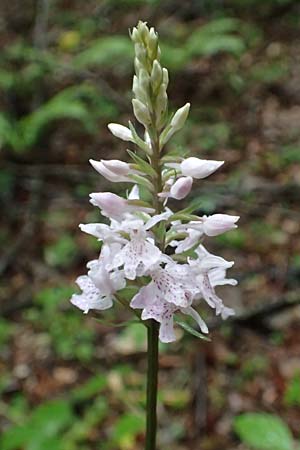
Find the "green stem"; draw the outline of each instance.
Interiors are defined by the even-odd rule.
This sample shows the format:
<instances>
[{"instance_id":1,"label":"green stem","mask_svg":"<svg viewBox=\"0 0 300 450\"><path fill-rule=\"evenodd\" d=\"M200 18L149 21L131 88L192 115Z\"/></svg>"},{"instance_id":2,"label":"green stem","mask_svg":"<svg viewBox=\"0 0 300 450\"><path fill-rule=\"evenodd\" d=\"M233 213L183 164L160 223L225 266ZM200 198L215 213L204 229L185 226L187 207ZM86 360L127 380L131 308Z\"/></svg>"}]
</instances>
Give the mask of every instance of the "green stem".
<instances>
[{"instance_id":1,"label":"green stem","mask_svg":"<svg viewBox=\"0 0 300 450\"><path fill-rule=\"evenodd\" d=\"M158 377L158 341L159 325L154 319L149 320L148 333L148 345L147 358L148 362L147 377L147 404L146 409L147 413L146 420L146 439L145 450L156 450L156 439L157 417L157 399Z\"/></svg>"},{"instance_id":2,"label":"green stem","mask_svg":"<svg viewBox=\"0 0 300 450\"><path fill-rule=\"evenodd\" d=\"M145 450L156 450L157 415L157 403L158 381L159 359L159 323L153 319L148 321L147 340L147 365L147 393L146 416L146 433ZM158 195L162 190L162 179L160 155L159 132L156 127L156 116L154 112L152 115L152 126L148 130L151 140L152 149L153 153L151 157L151 164L156 173L156 177L153 181L154 185L153 200L154 206L157 214L161 213L163 205L158 196ZM164 243L161 242L157 244L163 252L164 250ZM151 96L153 107L155 103L151 92Z\"/></svg>"}]
</instances>

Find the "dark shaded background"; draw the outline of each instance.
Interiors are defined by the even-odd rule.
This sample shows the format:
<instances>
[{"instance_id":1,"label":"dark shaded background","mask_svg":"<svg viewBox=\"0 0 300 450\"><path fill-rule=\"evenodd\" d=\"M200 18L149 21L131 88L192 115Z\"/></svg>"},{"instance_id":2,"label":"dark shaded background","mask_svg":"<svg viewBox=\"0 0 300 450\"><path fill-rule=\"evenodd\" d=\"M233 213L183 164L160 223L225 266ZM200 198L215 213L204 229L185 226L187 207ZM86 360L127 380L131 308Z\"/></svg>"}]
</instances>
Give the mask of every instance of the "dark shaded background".
<instances>
[{"instance_id":1,"label":"dark shaded background","mask_svg":"<svg viewBox=\"0 0 300 450\"><path fill-rule=\"evenodd\" d=\"M299 228L300 156L300 6L297 0L178 1L80 0L2 0L0 7L0 130L1 158L0 193L2 208L1 220L0 293L0 426L3 430L2 450L26 449L33 450L142 449L145 372L144 331L139 325L115 328L104 322L121 322L129 317L118 307L99 316L100 323L83 315L69 304L76 276L84 271L85 263L97 255L98 243L79 232L78 222L99 221L99 214L88 204L88 192L122 188L110 185L94 173L88 162L88 158L125 158L126 145L111 136L105 126L110 121L126 124L131 117L132 50L127 31L141 19L156 27L161 37L164 64L168 67L171 79L169 93L171 111L191 100L191 115L184 131L170 144L202 158L224 159L227 163L219 173L198 183L193 196L202 199L200 214L219 212L241 215L240 229L207 241L208 250L237 261L230 274L240 281L239 287L222 289L224 301L236 309L237 317L223 326L211 318L212 344L178 333L178 343L162 347L160 362L159 448L211 450L245 448L233 431L233 418L246 411L265 411L280 415L293 432L295 438L299 438L300 401L299 298L300 256Z\"/></svg>"}]
</instances>

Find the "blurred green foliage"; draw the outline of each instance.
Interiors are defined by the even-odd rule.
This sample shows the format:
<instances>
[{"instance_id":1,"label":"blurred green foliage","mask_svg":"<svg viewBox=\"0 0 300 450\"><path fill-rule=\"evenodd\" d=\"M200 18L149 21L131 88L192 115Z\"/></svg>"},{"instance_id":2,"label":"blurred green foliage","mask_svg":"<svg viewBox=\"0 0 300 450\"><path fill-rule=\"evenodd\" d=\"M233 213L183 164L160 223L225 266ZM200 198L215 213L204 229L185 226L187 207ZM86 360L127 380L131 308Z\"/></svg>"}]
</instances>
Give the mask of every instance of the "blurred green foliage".
<instances>
[{"instance_id":1,"label":"blurred green foliage","mask_svg":"<svg viewBox=\"0 0 300 450\"><path fill-rule=\"evenodd\" d=\"M41 450L42 448L46 450L64 450L60 437L60 435L63 429L72 423L74 417L71 409L69 403L62 400L52 400L40 406L34 410L29 418L24 425L20 425L12 428L3 435L1 439L1 448L4 450L16 450L22 447L27 450Z\"/></svg>"},{"instance_id":2,"label":"blurred green foliage","mask_svg":"<svg viewBox=\"0 0 300 450\"><path fill-rule=\"evenodd\" d=\"M234 425L234 429L235 431L243 442L252 448L258 450L292 450L295 448L291 432L286 424L277 416L265 413L245 413L235 418Z\"/></svg>"},{"instance_id":3,"label":"blurred green foliage","mask_svg":"<svg viewBox=\"0 0 300 450\"><path fill-rule=\"evenodd\" d=\"M300 406L300 374L296 373L289 382L286 388L284 395L284 401L286 405L291 406Z\"/></svg>"},{"instance_id":4,"label":"blurred green foliage","mask_svg":"<svg viewBox=\"0 0 300 450\"><path fill-rule=\"evenodd\" d=\"M69 305L69 300L75 288L70 285L51 288L46 288L38 292L34 299L34 305L25 312L25 318L37 328L47 332L54 350L57 355L65 359L77 359L82 362L91 360L93 356L95 335L95 330L89 326L82 327L82 316Z\"/></svg>"},{"instance_id":5,"label":"blurred green foliage","mask_svg":"<svg viewBox=\"0 0 300 450\"><path fill-rule=\"evenodd\" d=\"M64 234L59 237L57 241L52 244L49 244L44 247L44 255L45 261L49 266L56 267L66 267L72 263L78 253L78 248L72 236L68 234Z\"/></svg>"},{"instance_id":6,"label":"blurred green foliage","mask_svg":"<svg viewBox=\"0 0 300 450\"><path fill-rule=\"evenodd\" d=\"M124 35L105 36L90 40L82 50L80 31L70 30L61 35L58 41L58 46L42 51L21 40L5 47L1 56L0 89L8 98L17 96L22 103L26 103L28 111L21 114L11 104L6 112L0 112L0 146L19 152L27 151L35 147L44 133L49 130L52 122L66 120L77 120L86 132L94 134L98 131L96 125L99 118L108 120L117 115L119 107L97 83L97 77L92 76L89 83L74 83L77 77L89 79L91 74L88 70L107 70L120 76L124 75L128 76L132 68L133 49L130 40ZM185 32L185 40L173 38L171 43L167 37L162 36L162 49L166 66L173 71L181 71L196 58L212 56L221 53L239 57L248 47L256 44L259 33L256 29L236 18L221 17ZM65 79L74 84L44 96L45 82L51 85L60 80L63 84ZM66 62L66 53L70 53ZM213 130L211 136L216 135Z\"/></svg>"},{"instance_id":7,"label":"blurred green foliage","mask_svg":"<svg viewBox=\"0 0 300 450\"><path fill-rule=\"evenodd\" d=\"M42 105L33 112L17 120L4 114L0 114L0 145L9 147L18 152L31 149L37 143L40 136L49 126L52 122L64 119L70 119L79 121L87 132L92 133L96 132L96 125L100 112L103 116L103 109L107 118L112 117L116 110L102 98L94 87L87 84L83 84L64 89Z\"/></svg>"},{"instance_id":8,"label":"blurred green foliage","mask_svg":"<svg viewBox=\"0 0 300 450\"><path fill-rule=\"evenodd\" d=\"M254 355L249 358L246 358L242 363L241 372L242 376L246 378L251 380L252 379L259 374L265 373L269 367L269 363L268 358L262 355L257 354L259 355Z\"/></svg>"}]
</instances>

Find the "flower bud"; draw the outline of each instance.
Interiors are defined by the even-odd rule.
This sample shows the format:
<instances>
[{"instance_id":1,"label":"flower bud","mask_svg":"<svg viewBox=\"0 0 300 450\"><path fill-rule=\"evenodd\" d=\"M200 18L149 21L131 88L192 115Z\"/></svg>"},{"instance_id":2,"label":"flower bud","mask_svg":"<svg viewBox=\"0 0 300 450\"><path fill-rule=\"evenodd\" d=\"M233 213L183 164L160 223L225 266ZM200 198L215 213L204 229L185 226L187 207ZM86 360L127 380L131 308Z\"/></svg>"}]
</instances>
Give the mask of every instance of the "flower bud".
<instances>
[{"instance_id":1,"label":"flower bud","mask_svg":"<svg viewBox=\"0 0 300 450\"><path fill-rule=\"evenodd\" d=\"M138 26L138 28L137 26L140 36L145 40L143 41L147 41L149 34L149 29L146 22L139 21Z\"/></svg>"},{"instance_id":2,"label":"flower bud","mask_svg":"<svg viewBox=\"0 0 300 450\"><path fill-rule=\"evenodd\" d=\"M142 103L146 103L147 101L147 93L142 90L140 86L139 80L135 74L133 78L133 83L132 90L136 98L142 102Z\"/></svg>"},{"instance_id":3,"label":"flower bud","mask_svg":"<svg viewBox=\"0 0 300 450\"><path fill-rule=\"evenodd\" d=\"M90 203L95 206L99 207L101 209L102 215L114 219L118 219L122 217L122 215L128 210L127 201L123 198L117 195L109 192L105 192L101 193L90 193Z\"/></svg>"},{"instance_id":4,"label":"flower bud","mask_svg":"<svg viewBox=\"0 0 300 450\"><path fill-rule=\"evenodd\" d=\"M154 91L155 92L157 91L162 81L162 69L160 63L156 60L154 60L152 69L151 74L151 84Z\"/></svg>"},{"instance_id":5,"label":"flower bud","mask_svg":"<svg viewBox=\"0 0 300 450\"><path fill-rule=\"evenodd\" d=\"M108 124L108 126L111 133L115 136L125 141L129 141L134 142L132 134L130 130L126 127L122 125L113 123Z\"/></svg>"},{"instance_id":6,"label":"flower bud","mask_svg":"<svg viewBox=\"0 0 300 450\"><path fill-rule=\"evenodd\" d=\"M115 160L105 161L106 160L97 161L90 159L90 163L96 171L107 179L112 182L122 182L133 181L127 176L131 173L131 169L129 164L122 161Z\"/></svg>"},{"instance_id":7,"label":"flower bud","mask_svg":"<svg viewBox=\"0 0 300 450\"><path fill-rule=\"evenodd\" d=\"M149 90L150 79L149 75L145 69L141 69L139 73L139 77L138 78L139 82L139 86L141 90L145 92L146 96L148 94Z\"/></svg>"},{"instance_id":8,"label":"flower bud","mask_svg":"<svg viewBox=\"0 0 300 450\"><path fill-rule=\"evenodd\" d=\"M168 102L168 97L166 91L166 85L162 84L159 89L159 91L156 100L156 105L155 109L156 115L156 126L159 128L163 127L166 117Z\"/></svg>"},{"instance_id":9,"label":"flower bud","mask_svg":"<svg viewBox=\"0 0 300 450\"><path fill-rule=\"evenodd\" d=\"M166 85L166 89L169 83L169 79L168 70L165 68L163 68L162 71L163 80L161 81Z\"/></svg>"},{"instance_id":10,"label":"flower bud","mask_svg":"<svg viewBox=\"0 0 300 450\"><path fill-rule=\"evenodd\" d=\"M151 142L149 146L148 144L149 143L140 138L131 122L129 120L129 126L132 133L133 139L135 144L145 152L149 155L152 155L153 151L152 153Z\"/></svg>"},{"instance_id":11,"label":"flower bud","mask_svg":"<svg viewBox=\"0 0 300 450\"><path fill-rule=\"evenodd\" d=\"M239 220L239 216L235 216L224 214L215 214L211 216L203 216L202 220L202 224L204 233L208 236L216 236L221 234L227 231L237 228L236 222Z\"/></svg>"},{"instance_id":12,"label":"flower bud","mask_svg":"<svg viewBox=\"0 0 300 450\"><path fill-rule=\"evenodd\" d=\"M139 43L140 41L140 36L138 31L136 27L135 26L130 34L130 36L131 38L134 43Z\"/></svg>"},{"instance_id":13,"label":"flower bud","mask_svg":"<svg viewBox=\"0 0 300 450\"><path fill-rule=\"evenodd\" d=\"M101 160L101 163L109 170L117 175L127 175L129 174L131 169L129 164L123 161L117 160ZM94 161L92 160L91 160L89 161Z\"/></svg>"},{"instance_id":14,"label":"flower bud","mask_svg":"<svg viewBox=\"0 0 300 450\"><path fill-rule=\"evenodd\" d=\"M135 95L136 91L139 87L139 81L137 76L135 74L133 77L132 90Z\"/></svg>"},{"instance_id":15,"label":"flower bud","mask_svg":"<svg viewBox=\"0 0 300 450\"><path fill-rule=\"evenodd\" d=\"M189 111L190 107L190 103L185 103L187 104L177 110L172 119L170 124L174 132L179 130L183 127L188 116Z\"/></svg>"},{"instance_id":16,"label":"flower bud","mask_svg":"<svg viewBox=\"0 0 300 450\"><path fill-rule=\"evenodd\" d=\"M160 55L158 51L159 50L158 45L158 36L153 27L150 30L148 37L148 43L147 41L148 47L149 56L152 60L156 59L159 59Z\"/></svg>"},{"instance_id":17,"label":"flower bud","mask_svg":"<svg viewBox=\"0 0 300 450\"><path fill-rule=\"evenodd\" d=\"M139 73L142 68L143 70L143 66L137 57L135 57L134 60L134 66L136 75L139 76Z\"/></svg>"},{"instance_id":18,"label":"flower bud","mask_svg":"<svg viewBox=\"0 0 300 450\"><path fill-rule=\"evenodd\" d=\"M190 176L197 179L201 179L206 177L210 175L214 172L225 163L222 161L208 160L204 160L194 157L189 157L183 161L180 165L181 172L185 176Z\"/></svg>"},{"instance_id":19,"label":"flower bud","mask_svg":"<svg viewBox=\"0 0 300 450\"><path fill-rule=\"evenodd\" d=\"M136 58L144 65L145 63L146 65L147 57L147 53L145 48L143 45L143 44L138 43L134 45L135 51Z\"/></svg>"},{"instance_id":20,"label":"flower bud","mask_svg":"<svg viewBox=\"0 0 300 450\"><path fill-rule=\"evenodd\" d=\"M132 102L134 113L135 116L138 121L146 127L151 124L151 120L149 112L147 108L141 101L137 99L133 99Z\"/></svg>"},{"instance_id":21,"label":"flower bud","mask_svg":"<svg viewBox=\"0 0 300 450\"><path fill-rule=\"evenodd\" d=\"M151 214L155 211L153 208L149 207L145 203L138 200L125 199L115 194L108 192L101 193L90 193L90 203L95 206L99 207L103 216L113 219L119 220L123 218L125 213L131 213L139 211Z\"/></svg>"},{"instance_id":22,"label":"flower bud","mask_svg":"<svg viewBox=\"0 0 300 450\"><path fill-rule=\"evenodd\" d=\"M165 129L162 133L160 137L160 144L161 146L165 145L168 141L173 135L173 134L179 130L183 127L188 115L190 107L190 103L188 103L176 111L170 123Z\"/></svg>"},{"instance_id":23,"label":"flower bud","mask_svg":"<svg viewBox=\"0 0 300 450\"><path fill-rule=\"evenodd\" d=\"M190 177L183 177L178 179L173 185L170 190L170 192L169 196L175 199L180 200L186 197L190 192L192 187L193 181L192 177L188 176Z\"/></svg>"}]
</instances>

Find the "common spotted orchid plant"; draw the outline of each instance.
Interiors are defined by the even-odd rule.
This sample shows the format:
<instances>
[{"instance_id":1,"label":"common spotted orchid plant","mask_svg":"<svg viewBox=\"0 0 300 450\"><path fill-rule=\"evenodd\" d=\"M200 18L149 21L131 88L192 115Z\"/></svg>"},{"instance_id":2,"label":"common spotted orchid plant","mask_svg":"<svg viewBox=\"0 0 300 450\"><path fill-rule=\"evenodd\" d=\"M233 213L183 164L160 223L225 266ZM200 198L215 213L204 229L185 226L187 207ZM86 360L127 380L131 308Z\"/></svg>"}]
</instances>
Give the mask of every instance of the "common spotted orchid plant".
<instances>
[{"instance_id":1,"label":"common spotted orchid plant","mask_svg":"<svg viewBox=\"0 0 300 450\"><path fill-rule=\"evenodd\" d=\"M161 66L157 32L140 21L130 34L135 50L133 88L134 97L132 101L134 116L144 129L143 139L138 133L131 122L128 127L112 123L107 126L114 136L135 145L135 150L128 150L131 163L115 160L89 160L94 169L112 183L125 182L133 185L126 198L107 192L90 194L90 202L99 209L109 223L80 224L81 230L97 238L102 244L100 256L87 264L88 274L79 276L76 281L82 293L72 295L71 302L85 313L91 310L104 310L112 307L115 302L127 303L122 294L127 286L135 287L135 293L126 306L133 310L147 329L148 339L147 410L146 450L154 450L156 446L156 414L158 359L158 340L165 343L175 341L174 324L175 320L185 328L192 329L185 322L177 319L178 315L191 316L201 331L195 333L201 337L208 333L208 327L198 311L203 301L224 319L234 314L233 310L225 305L215 291L215 286L228 284L235 285L237 280L226 278L226 272L234 263L210 253L203 245L205 236L213 237L235 228L239 217L223 214L198 217L188 208L174 213L167 205L169 199L182 200L189 194L195 181L206 178L222 166L224 161L205 160L194 157L183 158L168 151L165 146L175 133L183 127L189 113L190 103L186 104L169 117L167 90L169 78L167 69Z\"/></svg>"}]
</instances>

